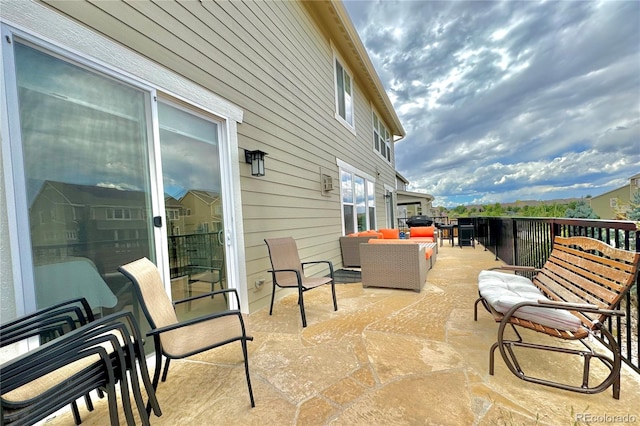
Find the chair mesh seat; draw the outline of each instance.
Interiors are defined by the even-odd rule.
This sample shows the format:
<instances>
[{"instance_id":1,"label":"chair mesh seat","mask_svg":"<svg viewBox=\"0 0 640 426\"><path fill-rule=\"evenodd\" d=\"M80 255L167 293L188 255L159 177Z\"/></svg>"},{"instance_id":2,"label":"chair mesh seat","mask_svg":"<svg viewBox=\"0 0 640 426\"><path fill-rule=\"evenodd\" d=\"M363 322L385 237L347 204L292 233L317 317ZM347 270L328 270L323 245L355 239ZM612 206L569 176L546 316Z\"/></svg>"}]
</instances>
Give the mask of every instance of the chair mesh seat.
<instances>
[{"instance_id":1,"label":"chair mesh seat","mask_svg":"<svg viewBox=\"0 0 640 426\"><path fill-rule=\"evenodd\" d=\"M218 345L220 342L234 339L243 332L236 315L226 316L217 319L214 328L210 322L204 322L182 327L179 329L163 333L162 337L163 349L169 355L173 357L180 358L189 354L200 351L204 347L212 347Z\"/></svg>"}]
</instances>

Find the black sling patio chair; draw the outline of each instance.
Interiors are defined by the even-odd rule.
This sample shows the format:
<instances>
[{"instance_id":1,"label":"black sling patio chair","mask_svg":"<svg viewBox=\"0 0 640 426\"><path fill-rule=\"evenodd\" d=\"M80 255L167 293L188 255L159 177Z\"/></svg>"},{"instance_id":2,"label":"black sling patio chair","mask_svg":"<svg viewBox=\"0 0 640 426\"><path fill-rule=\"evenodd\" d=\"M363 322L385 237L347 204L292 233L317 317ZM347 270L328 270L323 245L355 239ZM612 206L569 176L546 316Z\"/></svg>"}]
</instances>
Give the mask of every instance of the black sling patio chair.
<instances>
[{"instance_id":1,"label":"black sling patio chair","mask_svg":"<svg viewBox=\"0 0 640 426\"><path fill-rule=\"evenodd\" d=\"M235 289L223 289L176 301L172 303L164 287L160 273L155 264L145 257L122 266L117 269L132 281L143 311L152 329L146 334L154 338L156 362L152 388L157 389L162 368L162 356L166 358L162 379L163 383L166 379L171 359L180 359L237 341L241 343L247 384L252 408L255 406L249 372L247 342L253 340L252 336L247 336L243 316L239 309L229 309L180 322L176 316L175 305L214 295L225 294L235 297L236 306L240 306L239 297Z\"/></svg>"},{"instance_id":2,"label":"black sling patio chair","mask_svg":"<svg viewBox=\"0 0 640 426\"><path fill-rule=\"evenodd\" d=\"M267 272L271 272L273 285L269 315L272 315L276 286L283 288L296 288L298 291L298 302L302 319L303 328L307 326L306 316L304 306L304 302L303 293L307 291L325 284L331 284L334 311L337 311L337 306L333 265L331 261L319 261L301 262L295 240L291 237L264 239L268 248L272 269ZM304 267L312 264L326 264L329 270L329 277L306 277L304 271Z\"/></svg>"},{"instance_id":3,"label":"black sling patio chair","mask_svg":"<svg viewBox=\"0 0 640 426\"><path fill-rule=\"evenodd\" d=\"M61 302L7 322L0 325L0 348L34 337L37 337L40 344L45 343L89 322L93 321L94 317L89 304L84 297ZM72 401L71 408L76 426L82 423L76 401ZM93 411L93 403L88 393L85 397L86 405L89 411Z\"/></svg>"},{"instance_id":4,"label":"black sling patio chair","mask_svg":"<svg viewBox=\"0 0 640 426\"><path fill-rule=\"evenodd\" d=\"M140 365L140 375L146 388L150 403L156 415L162 415L146 368L140 333L131 312L119 312L85 324L39 347L0 366L2 376L1 391L3 424L32 424L95 389L103 389L107 392L111 425L119 425L115 389L115 383L120 382L122 404L128 426L135 424L129 390L129 382L143 425L150 425L138 381L137 359Z\"/></svg>"}]
</instances>

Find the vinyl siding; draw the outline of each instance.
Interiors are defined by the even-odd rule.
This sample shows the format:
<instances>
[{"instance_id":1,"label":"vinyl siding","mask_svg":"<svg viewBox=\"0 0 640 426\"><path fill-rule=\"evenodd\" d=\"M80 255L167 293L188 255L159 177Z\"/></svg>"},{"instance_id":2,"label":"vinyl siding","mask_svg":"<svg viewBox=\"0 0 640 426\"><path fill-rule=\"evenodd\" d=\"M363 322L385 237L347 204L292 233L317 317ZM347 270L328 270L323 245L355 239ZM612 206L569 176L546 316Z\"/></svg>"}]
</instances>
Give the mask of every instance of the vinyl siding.
<instances>
[{"instance_id":1,"label":"vinyl siding","mask_svg":"<svg viewBox=\"0 0 640 426\"><path fill-rule=\"evenodd\" d=\"M590 205L596 215L597 215L602 219L616 219L616 209L610 206L610 200L613 198L617 199L622 204L628 205L630 198L630 186L629 185L613 190L601 195L590 198Z\"/></svg>"},{"instance_id":2,"label":"vinyl siding","mask_svg":"<svg viewBox=\"0 0 640 426\"><path fill-rule=\"evenodd\" d=\"M339 182L337 158L379 179L376 183L377 222L381 227L385 224L384 183L394 185L395 168L374 152L372 138L372 106L355 74L353 83L355 135L335 119L334 79L332 37L317 25L307 9L300 2L188 2L54 1L46 4L146 57L187 78L243 109L243 122L238 125L238 147L248 149L259 149L266 152L266 177L250 177L248 165L240 164L245 251L251 310L268 303L270 284L255 292L252 283L260 277L270 281L267 271L270 266L264 238L290 236L296 238L302 259L330 259L339 268L341 261L338 238L341 234L341 209L338 184L328 196L320 193L320 168ZM343 57L349 52L339 52Z\"/></svg>"}]
</instances>

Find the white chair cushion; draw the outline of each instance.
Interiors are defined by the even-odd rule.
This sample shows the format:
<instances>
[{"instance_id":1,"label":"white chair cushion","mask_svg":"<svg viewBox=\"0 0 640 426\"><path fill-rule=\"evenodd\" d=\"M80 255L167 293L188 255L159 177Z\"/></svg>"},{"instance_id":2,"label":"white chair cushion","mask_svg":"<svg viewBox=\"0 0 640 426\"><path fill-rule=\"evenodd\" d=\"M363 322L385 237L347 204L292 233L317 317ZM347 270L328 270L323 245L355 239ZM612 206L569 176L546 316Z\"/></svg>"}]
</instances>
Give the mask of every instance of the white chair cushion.
<instances>
[{"instance_id":1,"label":"white chair cushion","mask_svg":"<svg viewBox=\"0 0 640 426\"><path fill-rule=\"evenodd\" d=\"M549 300L528 278L509 273L485 270L480 272L478 279L478 283L480 295L497 311L504 314L516 304L527 301L534 302L541 300ZM565 309L553 309L527 306L519 309L514 316L523 319L532 321L548 327L569 331L577 331L581 326L581 320Z\"/></svg>"}]
</instances>

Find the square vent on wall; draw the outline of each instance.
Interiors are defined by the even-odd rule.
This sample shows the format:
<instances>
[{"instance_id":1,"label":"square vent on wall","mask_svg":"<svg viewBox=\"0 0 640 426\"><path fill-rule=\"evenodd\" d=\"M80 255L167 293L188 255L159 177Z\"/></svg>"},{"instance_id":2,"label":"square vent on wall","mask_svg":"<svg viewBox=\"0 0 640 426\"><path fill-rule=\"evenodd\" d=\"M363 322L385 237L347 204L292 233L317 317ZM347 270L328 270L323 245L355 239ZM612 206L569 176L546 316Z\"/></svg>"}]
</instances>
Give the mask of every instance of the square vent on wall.
<instances>
[{"instance_id":1,"label":"square vent on wall","mask_svg":"<svg viewBox=\"0 0 640 426\"><path fill-rule=\"evenodd\" d=\"M322 188L323 192L333 191L333 180L331 176L323 174L321 180Z\"/></svg>"}]
</instances>

